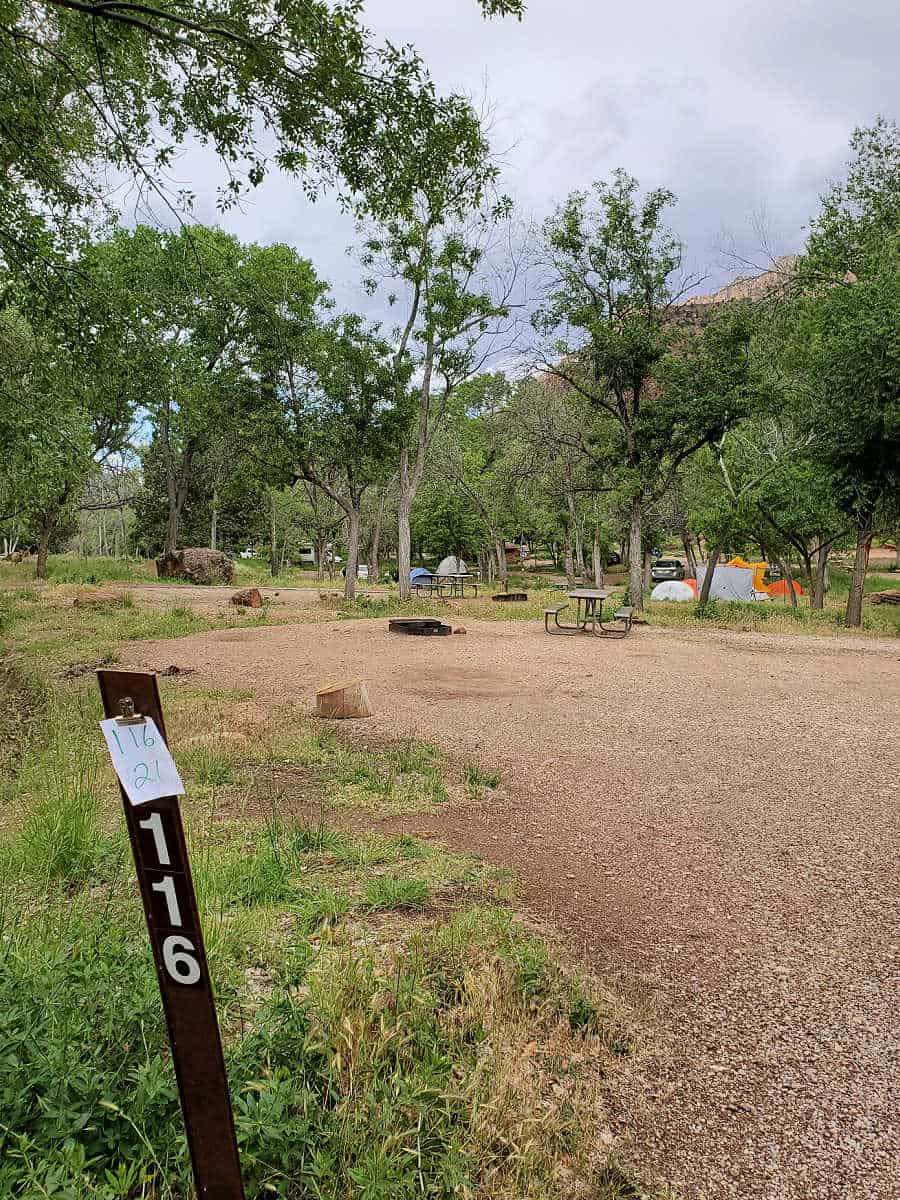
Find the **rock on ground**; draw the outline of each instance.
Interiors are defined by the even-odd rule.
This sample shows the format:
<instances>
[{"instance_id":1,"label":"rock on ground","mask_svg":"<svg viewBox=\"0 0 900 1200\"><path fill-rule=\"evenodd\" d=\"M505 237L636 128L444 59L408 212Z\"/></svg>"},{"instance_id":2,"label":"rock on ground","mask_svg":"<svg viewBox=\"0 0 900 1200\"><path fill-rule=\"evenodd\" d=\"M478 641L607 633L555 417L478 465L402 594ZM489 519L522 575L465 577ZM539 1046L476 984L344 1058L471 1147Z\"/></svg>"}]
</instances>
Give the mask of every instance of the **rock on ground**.
<instances>
[{"instance_id":1,"label":"rock on ground","mask_svg":"<svg viewBox=\"0 0 900 1200\"><path fill-rule=\"evenodd\" d=\"M232 560L222 552L203 548L186 548L168 556L164 555L156 560L157 573L160 578L171 578L184 577L197 584L233 583L234 571Z\"/></svg>"}]
</instances>

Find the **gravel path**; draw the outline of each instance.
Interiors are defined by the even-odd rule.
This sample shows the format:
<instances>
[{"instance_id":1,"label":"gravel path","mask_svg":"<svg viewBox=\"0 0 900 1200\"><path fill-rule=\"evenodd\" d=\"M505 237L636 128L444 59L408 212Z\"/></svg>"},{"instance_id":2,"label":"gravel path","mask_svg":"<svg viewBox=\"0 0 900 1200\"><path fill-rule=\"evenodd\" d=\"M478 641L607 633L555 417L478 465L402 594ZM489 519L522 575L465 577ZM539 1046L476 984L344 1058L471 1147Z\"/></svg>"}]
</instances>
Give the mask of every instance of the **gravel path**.
<instances>
[{"instance_id":1,"label":"gravel path","mask_svg":"<svg viewBox=\"0 0 900 1200\"><path fill-rule=\"evenodd\" d=\"M367 678L377 717L353 728L359 737L418 733L460 757L502 767L508 791L501 803L406 819L406 827L482 853L518 872L526 905L561 931L577 955L655 1003L648 1051L617 1084L614 1098L622 1128L634 1131L633 1155L656 1167L686 1195L721 1200L895 1200L900 1194L897 1067L897 889L900 651L888 642L636 629L625 641L551 637L529 625L467 621L467 636L424 640L387 634L385 621L349 621L220 632L125 649L132 665L163 666L174 660L223 685L254 685L261 700L293 702L342 675Z\"/></svg>"}]
</instances>

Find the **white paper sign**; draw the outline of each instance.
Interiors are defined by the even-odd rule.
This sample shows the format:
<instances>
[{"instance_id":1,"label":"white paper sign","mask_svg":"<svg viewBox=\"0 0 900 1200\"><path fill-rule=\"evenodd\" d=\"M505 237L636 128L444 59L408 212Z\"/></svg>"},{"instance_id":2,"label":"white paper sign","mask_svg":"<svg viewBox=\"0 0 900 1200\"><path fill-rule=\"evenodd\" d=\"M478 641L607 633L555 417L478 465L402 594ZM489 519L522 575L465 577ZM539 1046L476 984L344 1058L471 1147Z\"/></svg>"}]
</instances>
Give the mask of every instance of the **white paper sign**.
<instances>
[{"instance_id":1,"label":"white paper sign","mask_svg":"<svg viewBox=\"0 0 900 1200\"><path fill-rule=\"evenodd\" d=\"M147 717L141 724L123 725L115 717L102 720L100 724L109 749L115 771L132 805L136 805L164 797L184 794L185 790L173 759L152 718Z\"/></svg>"}]
</instances>

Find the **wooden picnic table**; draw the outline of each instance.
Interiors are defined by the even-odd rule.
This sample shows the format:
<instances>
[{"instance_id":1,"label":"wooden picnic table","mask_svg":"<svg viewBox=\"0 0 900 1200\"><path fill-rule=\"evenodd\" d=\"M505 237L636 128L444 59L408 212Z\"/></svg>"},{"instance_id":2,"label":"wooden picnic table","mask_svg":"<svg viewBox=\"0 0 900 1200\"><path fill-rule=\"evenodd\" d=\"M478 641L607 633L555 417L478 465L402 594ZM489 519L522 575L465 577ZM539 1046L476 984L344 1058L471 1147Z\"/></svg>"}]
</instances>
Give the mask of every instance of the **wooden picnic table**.
<instances>
[{"instance_id":1,"label":"wooden picnic table","mask_svg":"<svg viewBox=\"0 0 900 1200\"><path fill-rule=\"evenodd\" d=\"M602 622L602 602L607 599L610 593L604 589L592 589L580 588L567 592L569 598L577 601L576 629L585 630L590 622L592 632L596 629L597 617L597 607L599 603L601 607L600 617Z\"/></svg>"},{"instance_id":2,"label":"wooden picnic table","mask_svg":"<svg viewBox=\"0 0 900 1200\"><path fill-rule=\"evenodd\" d=\"M627 606L614 613L613 621L620 623L618 627L608 628L603 624L602 605L611 593L604 589L577 588L568 592L569 598L577 601L576 623L572 625L559 620L559 613L569 606L562 604L549 607L544 609L545 630L549 633L555 631L550 629L549 618L553 615L555 630L566 633L589 632L596 636L625 637L630 630L632 623L632 608Z\"/></svg>"}]
</instances>

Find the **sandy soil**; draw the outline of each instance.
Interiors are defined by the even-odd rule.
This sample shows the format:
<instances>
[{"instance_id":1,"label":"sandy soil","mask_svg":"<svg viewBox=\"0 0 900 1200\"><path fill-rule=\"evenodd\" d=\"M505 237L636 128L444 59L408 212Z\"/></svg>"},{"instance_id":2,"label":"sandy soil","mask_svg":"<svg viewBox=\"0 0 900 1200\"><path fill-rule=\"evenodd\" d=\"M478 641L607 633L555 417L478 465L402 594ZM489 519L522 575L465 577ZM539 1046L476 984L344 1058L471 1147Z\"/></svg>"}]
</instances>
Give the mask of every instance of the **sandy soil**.
<instances>
[{"instance_id":1,"label":"sandy soil","mask_svg":"<svg viewBox=\"0 0 900 1200\"><path fill-rule=\"evenodd\" d=\"M900 655L895 644L875 641L636 629L626 641L549 637L535 626L466 620L467 636L421 639L387 634L385 621L351 621L226 631L125 648L130 665L156 667L175 661L224 686L253 684L260 698L280 703L312 698L317 687L345 676L367 678L377 716L354 726L354 736L380 738L412 733L434 740L454 755L503 768L505 800L406 820L405 827L481 853L518 871L525 905L560 930L577 956L652 1000L657 1022L644 1057L614 1086L620 1127L636 1131L632 1154L656 1167L687 1195L722 1200L887 1200L900 1194L897 1067L897 887Z\"/></svg>"}]
</instances>

